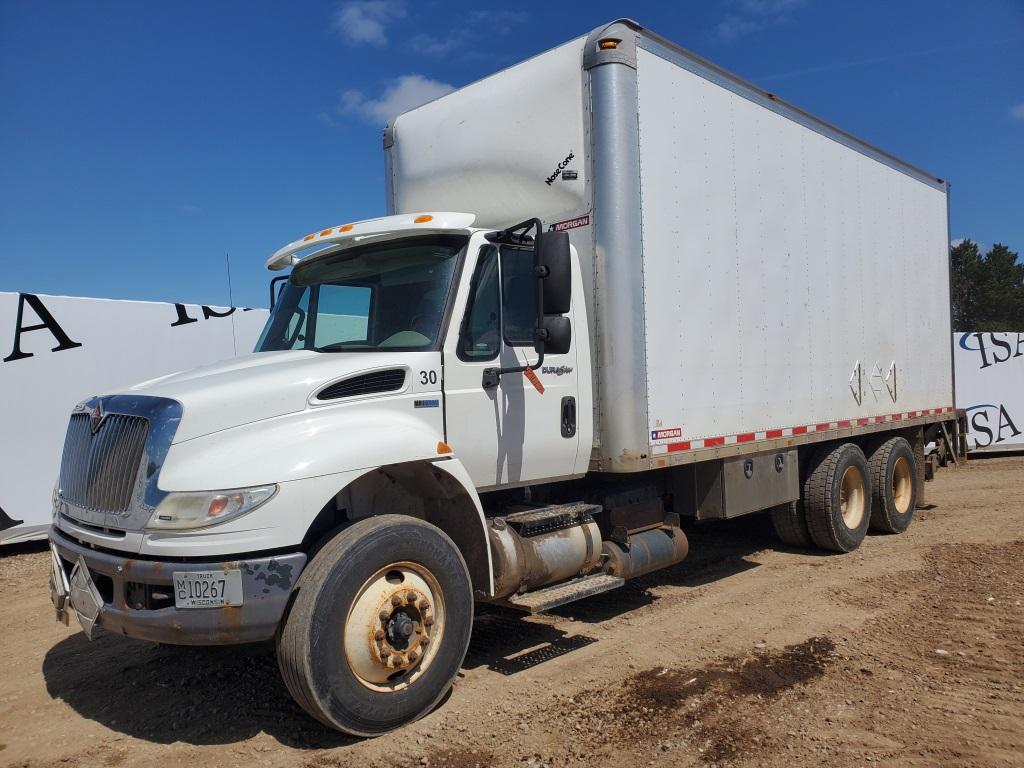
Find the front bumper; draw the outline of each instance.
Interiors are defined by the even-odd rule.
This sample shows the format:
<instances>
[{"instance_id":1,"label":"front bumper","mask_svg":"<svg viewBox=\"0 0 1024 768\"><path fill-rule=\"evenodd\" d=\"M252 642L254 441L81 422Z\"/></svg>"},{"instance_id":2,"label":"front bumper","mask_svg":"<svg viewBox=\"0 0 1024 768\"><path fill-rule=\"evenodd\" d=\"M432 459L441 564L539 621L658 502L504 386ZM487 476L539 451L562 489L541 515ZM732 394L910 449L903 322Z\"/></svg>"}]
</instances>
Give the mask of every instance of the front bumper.
<instances>
[{"instance_id":1,"label":"front bumper","mask_svg":"<svg viewBox=\"0 0 1024 768\"><path fill-rule=\"evenodd\" d=\"M285 611L293 588L307 561L306 555L300 552L270 557L249 557L226 561L208 560L181 562L130 557L91 548L52 527L49 539L56 556L55 568L50 580L51 597L60 619L63 611L74 608L65 592L67 583L55 570L59 566L69 581L74 567L80 560L88 570L101 602L95 624L110 632L148 641L184 645L220 645L263 641L272 638ZM243 599L240 606L180 609L174 606L172 572L208 570L241 570Z\"/></svg>"}]
</instances>

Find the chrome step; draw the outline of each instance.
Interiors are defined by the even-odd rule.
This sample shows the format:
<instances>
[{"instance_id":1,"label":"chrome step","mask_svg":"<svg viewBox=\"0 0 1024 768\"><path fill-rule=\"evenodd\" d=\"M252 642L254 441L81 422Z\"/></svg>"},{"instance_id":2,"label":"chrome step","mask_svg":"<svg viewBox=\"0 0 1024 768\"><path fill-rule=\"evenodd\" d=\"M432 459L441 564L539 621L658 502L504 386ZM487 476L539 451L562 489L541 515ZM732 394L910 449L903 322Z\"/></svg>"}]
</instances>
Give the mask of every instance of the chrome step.
<instances>
[{"instance_id":1,"label":"chrome step","mask_svg":"<svg viewBox=\"0 0 1024 768\"><path fill-rule=\"evenodd\" d=\"M505 602L510 607L533 614L543 612L567 603L606 592L622 586L625 582L624 578L602 573L598 573L581 577L522 594L510 596Z\"/></svg>"}]
</instances>

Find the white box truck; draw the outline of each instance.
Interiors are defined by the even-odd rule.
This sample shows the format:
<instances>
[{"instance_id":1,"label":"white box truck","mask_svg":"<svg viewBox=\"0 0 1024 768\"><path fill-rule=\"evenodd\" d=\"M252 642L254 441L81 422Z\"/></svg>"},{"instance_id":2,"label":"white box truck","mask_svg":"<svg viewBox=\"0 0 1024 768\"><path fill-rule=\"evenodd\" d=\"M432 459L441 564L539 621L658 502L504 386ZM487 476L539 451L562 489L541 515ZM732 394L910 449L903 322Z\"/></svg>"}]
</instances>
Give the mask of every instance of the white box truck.
<instances>
[{"instance_id":1,"label":"white box truck","mask_svg":"<svg viewBox=\"0 0 1024 768\"><path fill-rule=\"evenodd\" d=\"M766 510L785 544L845 552L860 546L869 528L897 534L908 527L930 466L963 453L962 423L953 408L946 183L756 88L624 19L402 115L385 131L389 216L317 230L273 254L272 312L254 354L89 399L72 412L54 501L51 591L59 619L74 614L83 626L170 644L219 644L275 639L283 677L300 706L331 727L364 737L385 732L428 712L447 691L467 649L475 601L534 612L615 588L630 578L681 562L688 550L680 518L721 519ZM924 445L939 449L926 466Z\"/></svg>"}]
</instances>

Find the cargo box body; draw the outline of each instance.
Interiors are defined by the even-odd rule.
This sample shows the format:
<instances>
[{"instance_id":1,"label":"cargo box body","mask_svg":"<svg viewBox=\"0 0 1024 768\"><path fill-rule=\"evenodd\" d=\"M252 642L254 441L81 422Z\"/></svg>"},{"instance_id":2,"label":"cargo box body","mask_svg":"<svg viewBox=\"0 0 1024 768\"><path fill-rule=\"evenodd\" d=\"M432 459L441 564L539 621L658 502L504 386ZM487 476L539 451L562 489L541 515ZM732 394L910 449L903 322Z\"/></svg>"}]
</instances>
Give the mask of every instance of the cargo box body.
<instances>
[{"instance_id":1,"label":"cargo box body","mask_svg":"<svg viewBox=\"0 0 1024 768\"><path fill-rule=\"evenodd\" d=\"M636 471L734 454L900 421L949 413L953 405L946 183L825 123L630 22L619 21L402 115L386 132L390 212L461 210L477 214L476 226L501 227L536 216L548 227L567 230L582 262L589 322L592 352L595 436L591 467L603 471Z\"/></svg>"}]
</instances>

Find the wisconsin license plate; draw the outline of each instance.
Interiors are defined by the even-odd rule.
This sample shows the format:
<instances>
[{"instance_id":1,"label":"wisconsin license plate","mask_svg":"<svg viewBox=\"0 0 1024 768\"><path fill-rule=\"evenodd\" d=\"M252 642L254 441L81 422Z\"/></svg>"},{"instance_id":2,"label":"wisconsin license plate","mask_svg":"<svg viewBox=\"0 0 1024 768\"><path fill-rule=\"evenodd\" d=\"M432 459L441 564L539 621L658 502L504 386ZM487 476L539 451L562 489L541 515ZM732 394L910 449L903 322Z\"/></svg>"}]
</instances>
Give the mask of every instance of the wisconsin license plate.
<instances>
[{"instance_id":1,"label":"wisconsin license plate","mask_svg":"<svg viewBox=\"0 0 1024 768\"><path fill-rule=\"evenodd\" d=\"M204 572L173 572L172 576L175 593L175 607L180 608L205 608L242 605L243 601L241 571L235 570Z\"/></svg>"}]
</instances>

